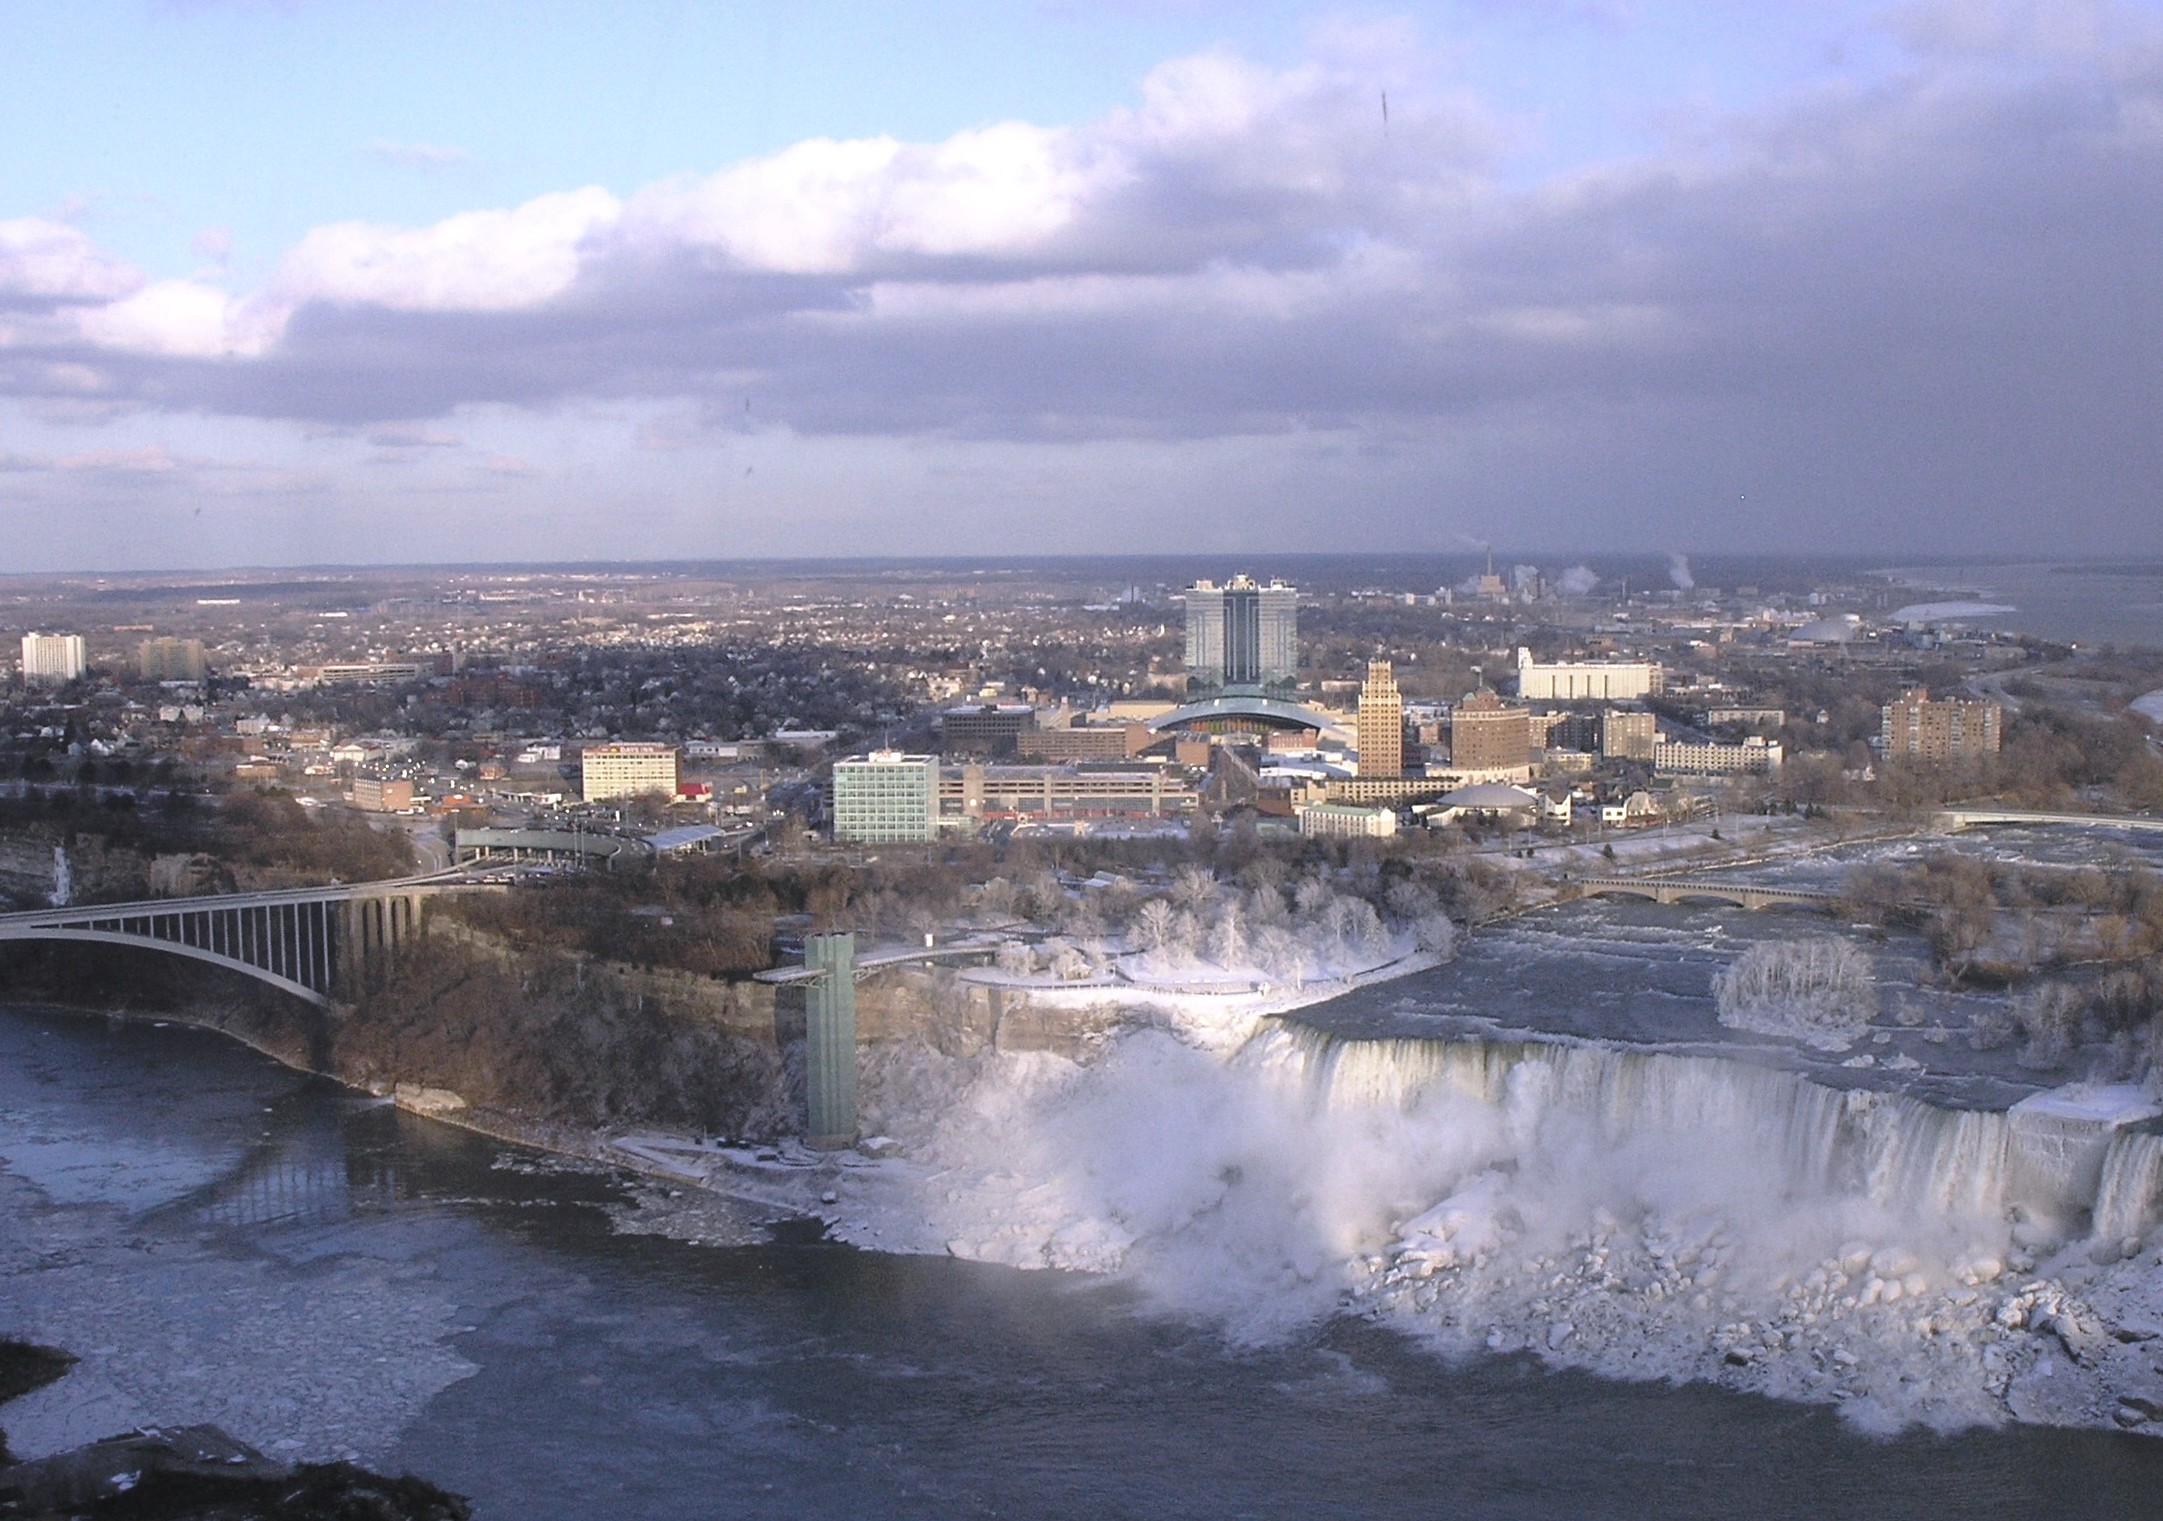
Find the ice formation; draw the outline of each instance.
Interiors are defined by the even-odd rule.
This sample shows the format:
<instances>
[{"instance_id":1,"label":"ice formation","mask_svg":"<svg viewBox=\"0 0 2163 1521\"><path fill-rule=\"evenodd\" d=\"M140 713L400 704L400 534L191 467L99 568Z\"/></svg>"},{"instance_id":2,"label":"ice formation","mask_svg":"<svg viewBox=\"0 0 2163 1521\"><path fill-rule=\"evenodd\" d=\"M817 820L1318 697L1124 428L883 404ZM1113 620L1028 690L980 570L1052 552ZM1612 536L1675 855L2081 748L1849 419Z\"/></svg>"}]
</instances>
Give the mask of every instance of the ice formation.
<instances>
[{"instance_id":1,"label":"ice formation","mask_svg":"<svg viewBox=\"0 0 2163 1521\"><path fill-rule=\"evenodd\" d=\"M1216 1317L1238 1337L1268 1338L1345 1309L1387 1320L1452 1350L1521 1351L1621 1377L1704 1378L1779 1396L1835 1400L1868 1425L2021 1419L2163 1427L2163 1376L2148 1340L2163 1334L2163 1254L2140 1255L2163 1204L2163 1143L2154 1102L2130 1087L2057 1089L2004 1111L1946 1109L1900 1093L1839 1089L1772 1065L1582 1042L1341 1038L1293 1019L1267 1019L1229 1060L1150 1029L1131 1031L1086 1067L1041 1053L886 1069L869 1086L898 1130L916 1113L939 1116L909 1140L911 1187L877 1205L878 1185L850 1191L866 1244L907 1247L910 1220L929 1233L918 1245L994 1262L1126 1273L1168 1307Z\"/></svg>"}]
</instances>

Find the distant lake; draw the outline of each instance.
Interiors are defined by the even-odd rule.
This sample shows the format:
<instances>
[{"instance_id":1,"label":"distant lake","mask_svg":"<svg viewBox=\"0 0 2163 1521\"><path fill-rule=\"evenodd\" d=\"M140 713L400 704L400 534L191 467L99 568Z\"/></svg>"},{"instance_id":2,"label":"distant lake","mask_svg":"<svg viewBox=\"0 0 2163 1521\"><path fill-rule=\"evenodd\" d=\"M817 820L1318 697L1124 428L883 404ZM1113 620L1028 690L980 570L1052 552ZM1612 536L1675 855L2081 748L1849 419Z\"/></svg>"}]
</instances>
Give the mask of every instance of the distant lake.
<instances>
[{"instance_id":1,"label":"distant lake","mask_svg":"<svg viewBox=\"0 0 2163 1521\"><path fill-rule=\"evenodd\" d=\"M1946 600L1942 593L1957 591L2017 607L2016 613L1979 621L1981 626L2018 630L2050 639L2092 645L2105 643L2163 648L2163 563L2110 564L2063 562L2010 565L1908 565L1891 572L1919 586L1913 601Z\"/></svg>"}]
</instances>

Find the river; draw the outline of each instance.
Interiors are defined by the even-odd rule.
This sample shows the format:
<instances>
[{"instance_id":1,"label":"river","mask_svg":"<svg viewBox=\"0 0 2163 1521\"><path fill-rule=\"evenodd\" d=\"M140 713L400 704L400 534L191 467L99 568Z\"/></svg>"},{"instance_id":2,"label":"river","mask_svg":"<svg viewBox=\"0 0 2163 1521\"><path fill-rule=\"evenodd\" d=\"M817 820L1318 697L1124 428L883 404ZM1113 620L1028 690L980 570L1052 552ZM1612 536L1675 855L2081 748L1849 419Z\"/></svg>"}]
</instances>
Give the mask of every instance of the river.
<instances>
[{"instance_id":1,"label":"river","mask_svg":"<svg viewBox=\"0 0 2163 1521\"><path fill-rule=\"evenodd\" d=\"M741 1244L702 1247L611 1228L631 1186L387 1109L194 1030L15 1009L0 1013L0 1331L62 1343L85 1357L68 1379L0 1411L19 1447L36 1452L139 1422L214 1420L275 1452L355 1455L472 1494L480 1517L881 1516L1199 1517L1348 1515L1766 1517L2151 1516L2163 1482L2163 1442L2106 1433L2013 1428L1875 1438L1849 1429L1832 1409L1546 1370L1521 1357L1449 1363L1370 1323L1339 1318L1274 1345L1236 1346L1213 1326L1150 1312L1117 1282L827 1246L745 1215L719 1224Z\"/></svg>"}]
</instances>

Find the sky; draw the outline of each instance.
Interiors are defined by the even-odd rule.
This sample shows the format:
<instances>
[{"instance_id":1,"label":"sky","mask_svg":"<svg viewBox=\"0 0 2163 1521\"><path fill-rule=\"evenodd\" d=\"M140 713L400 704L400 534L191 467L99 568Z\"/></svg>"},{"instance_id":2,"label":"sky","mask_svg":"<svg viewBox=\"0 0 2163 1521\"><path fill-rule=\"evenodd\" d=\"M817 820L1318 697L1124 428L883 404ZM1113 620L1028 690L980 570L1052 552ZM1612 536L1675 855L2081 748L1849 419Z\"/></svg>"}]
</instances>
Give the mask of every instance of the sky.
<instances>
[{"instance_id":1,"label":"sky","mask_svg":"<svg viewBox=\"0 0 2163 1521\"><path fill-rule=\"evenodd\" d=\"M1487 0L1369 6L1157 0L558 4L543 0L0 0L0 571L751 556L1449 550L1487 541L1528 551L1723 551L2154 556L2163 538L2163 0Z\"/></svg>"}]
</instances>

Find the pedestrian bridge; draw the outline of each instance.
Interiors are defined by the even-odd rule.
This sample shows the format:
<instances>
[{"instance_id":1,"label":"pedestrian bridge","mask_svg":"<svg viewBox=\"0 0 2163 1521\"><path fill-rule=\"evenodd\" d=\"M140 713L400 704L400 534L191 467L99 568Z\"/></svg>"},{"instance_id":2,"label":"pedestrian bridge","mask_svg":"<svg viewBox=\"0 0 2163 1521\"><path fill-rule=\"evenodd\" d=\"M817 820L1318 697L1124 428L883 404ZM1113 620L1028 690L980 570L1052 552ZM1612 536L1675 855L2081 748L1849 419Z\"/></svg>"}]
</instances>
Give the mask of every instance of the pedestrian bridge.
<instances>
[{"instance_id":1,"label":"pedestrian bridge","mask_svg":"<svg viewBox=\"0 0 2163 1521\"><path fill-rule=\"evenodd\" d=\"M120 945L158 950L239 972L323 1008L352 993L366 965L386 959L419 932L426 897L483 885L471 871L458 869L409 878L314 888L162 899L0 914L0 941L49 941Z\"/></svg>"},{"instance_id":2,"label":"pedestrian bridge","mask_svg":"<svg viewBox=\"0 0 2163 1521\"><path fill-rule=\"evenodd\" d=\"M2026 825L2121 829L2138 832L2163 832L2163 817L2119 816L2012 809L1956 808L1943 810L1933 816L1933 826L1940 831L1955 832L1971 827L1989 825Z\"/></svg>"},{"instance_id":3,"label":"pedestrian bridge","mask_svg":"<svg viewBox=\"0 0 2163 1521\"><path fill-rule=\"evenodd\" d=\"M1839 895L1831 891L1763 886L1713 879L1678 876L1590 876L1570 879L1584 896L1632 896L1663 904L1694 902L1720 902L1752 910L1790 906L1821 908L1835 902Z\"/></svg>"}]
</instances>

